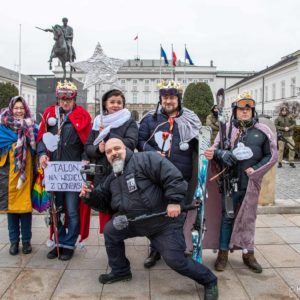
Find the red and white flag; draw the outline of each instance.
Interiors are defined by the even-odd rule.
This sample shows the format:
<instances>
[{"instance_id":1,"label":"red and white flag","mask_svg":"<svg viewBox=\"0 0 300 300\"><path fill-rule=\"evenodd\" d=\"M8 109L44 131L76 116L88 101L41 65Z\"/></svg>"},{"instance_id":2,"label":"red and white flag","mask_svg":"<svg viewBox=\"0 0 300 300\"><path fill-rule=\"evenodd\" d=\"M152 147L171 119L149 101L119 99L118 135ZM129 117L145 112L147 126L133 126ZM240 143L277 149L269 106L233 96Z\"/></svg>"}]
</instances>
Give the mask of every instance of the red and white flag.
<instances>
[{"instance_id":1,"label":"red and white flag","mask_svg":"<svg viewBox=\"0 0 300 300\"><path fill-rule=\"evenodd\" d=\"M174 51L172 49L172 63L174 67L176 66L177 58L177 57Z\"/></svg>"}]
</instances>

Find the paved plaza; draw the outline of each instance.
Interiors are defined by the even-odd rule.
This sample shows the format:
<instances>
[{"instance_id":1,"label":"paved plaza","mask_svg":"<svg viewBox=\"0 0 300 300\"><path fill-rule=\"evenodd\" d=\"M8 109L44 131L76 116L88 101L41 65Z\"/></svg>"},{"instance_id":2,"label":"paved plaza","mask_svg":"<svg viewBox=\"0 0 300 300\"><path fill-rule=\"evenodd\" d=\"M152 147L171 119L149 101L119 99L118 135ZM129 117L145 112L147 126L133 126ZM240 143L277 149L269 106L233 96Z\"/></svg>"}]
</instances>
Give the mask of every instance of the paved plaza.
<instances>
[{"instance_id":1,"label":"paved plaza","mask_svg":"<svg viewBox=\"0 0 300 300\"><path fill-rule=\"evenodd\" d=\"M92 216L90 235L82 249L78 247L72 260L68 262L47 259L46 255L49 250L46 245L48 230L44 225L44 215L33 215L33 252L29 255L20 254L14 257L8 254L9 246L6 215L0 215L0 299L122 299L127 300L136 299L140 300L145 299L185 299L203 299L203 288L191 280L181 276L169 269L163 261L159 261L157 265L150 270L144 269L143 262L148 250L148 241L144 238L135 238L126 241L126 251L132 267L133 277L132 281L105 285L99 284L98 279L100 274L109 270L104 245L103 236L98 234L99 223L97 216ZM283 168L277 170L276 207L290 207L289 214L264 213L258 215L256 235L256 256L264 269L262 274L254 274L243 265L240 252L236 251L230 255L229 264L225 272L218 273L220 299L300 299L300 213L293 213L293 209L300 207L300 163L295 170L285 164ZM204 261L212 270L216 255L211 250L204 250Z\"/></svg>"}]
</instances>

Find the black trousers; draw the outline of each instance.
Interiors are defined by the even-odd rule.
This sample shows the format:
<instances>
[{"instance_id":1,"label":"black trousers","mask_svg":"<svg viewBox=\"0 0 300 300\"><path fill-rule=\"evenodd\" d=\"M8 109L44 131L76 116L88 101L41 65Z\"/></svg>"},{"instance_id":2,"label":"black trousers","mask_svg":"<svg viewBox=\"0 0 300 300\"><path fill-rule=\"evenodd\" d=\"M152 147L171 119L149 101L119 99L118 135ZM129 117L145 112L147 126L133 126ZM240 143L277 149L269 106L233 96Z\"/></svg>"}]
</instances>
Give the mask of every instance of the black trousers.
<instances>
[{"instance_id":1,"label":"black trousers","mask_svg":"<svg viewBox=\"0 0 300 300\"><path fill-rule=\"evenodd\" d=\"M164 259L167 265L174 270L184 276L186 276L205 286L210 286L216 284L217 278L208 268L189 257L185 257L184 252L186 248L182 227L172 228L174 227L168 228L162 231L148 237L154 246L159 252ZM112 270L112 273L118 275L124 275L130 272L130 263L125 254L125 247L124 240L131 237L140 236L140 231L137 224L130 224L126 229L120 230L116 230L113 225L112 220L110 220L106 225L104 231L105 244L108 257L109 264ZM144 227L142 231L146 231Z\"/></svg>"}]
</instances>

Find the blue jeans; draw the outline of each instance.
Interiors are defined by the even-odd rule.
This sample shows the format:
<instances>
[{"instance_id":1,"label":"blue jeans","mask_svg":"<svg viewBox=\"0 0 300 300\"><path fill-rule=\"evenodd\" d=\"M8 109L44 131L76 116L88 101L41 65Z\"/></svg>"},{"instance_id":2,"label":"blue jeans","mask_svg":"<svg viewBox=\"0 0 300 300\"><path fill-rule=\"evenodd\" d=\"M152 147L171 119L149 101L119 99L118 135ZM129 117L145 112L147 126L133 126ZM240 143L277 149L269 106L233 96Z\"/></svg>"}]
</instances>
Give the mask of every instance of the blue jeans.
<instances>
[{"instance_id":1,"label":"blue jeans","mask_svg":"<svg viewBox=\"0 0 300 300\"><path fill-rule=\"evenodd\" d=\"M20 240L20 226L21 228L22 242L30 242L32 235L31 229L32 227L32 213L25 213L21 214L17 213L8 213L7 215L8 225L9 237L10 243L18 243Z\"/></svg>"},{"instance_id":2,"label":"blue jeans","mask_svg":"<svg viewBox=\"0 0 300 300\"><path fill-rule=\"evenodd\" d=\"M220 247L218 247L222 250L229 250L229 245L235 219L233 218L229 218L226 213L224 200L222 200L222 219L220 233ZM246 191L239 191L237 192L233 192L232 197L234 210L236 214L243 201Z\"/></svg>"},{"instance_id":3,"label":"blue jeans","mask_svg":"<svg viewBox=\"0 0 300 300\"><path fill-rule=\"evenodd\" d=\"M79 192L56 192L56 204L57 208L62 206L62 212L66 212L67 229L62 222L58 222L58 242L59 246L65 248L74 249L77 240L79 235L80 218L79 217Z\"/></svg>"},{"instance_id":4,"label":"blue jeans","mask_svg":"<svg viewBox=\"0 0 300 300\"><path fill-rule=\"evenodd\" d=\"M217 278L207 267L193 260L189 257L185 257L184 252L186 248L182 227L175 228L170 227L149 237L152 243L162 256L168 266L180 274L186 276L207 287L217 283ZM125 255L125 247L124 240L130 237L137 236L138 229L131 225L122 230L116 230L113 225L113 221L111 220L105 225L104 232L105 244L109 262L113 274L118 275L124 275L130 273L130 263Z\"/></svg>"}]
</instances>

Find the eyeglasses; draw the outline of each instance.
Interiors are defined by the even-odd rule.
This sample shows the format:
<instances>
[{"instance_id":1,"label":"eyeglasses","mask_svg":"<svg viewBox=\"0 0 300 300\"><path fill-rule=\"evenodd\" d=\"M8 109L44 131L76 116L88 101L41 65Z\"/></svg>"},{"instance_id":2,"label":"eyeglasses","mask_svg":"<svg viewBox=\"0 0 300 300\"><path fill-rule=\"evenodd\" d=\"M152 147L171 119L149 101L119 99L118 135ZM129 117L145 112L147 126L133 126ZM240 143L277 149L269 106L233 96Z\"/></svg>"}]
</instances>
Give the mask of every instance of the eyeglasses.
<instances>
[{"instance_id":1,"label":"eyeglasses","mask_svg":"<svg viewBox=\"0 0 300 300\"><path fill-rule=\"evenodd\" d=\"M166 96L178 96L178 90L174 88L169 88L171 89L160 89L159 91L159 95L163 97Z\"/></svg>"},{"instance_id":2,"label":"eyeglasses","mask_svg":"<svg viewBox=\"0 0 300 300\"><path fill-rule=\"evenodd\" d=\"M56 91L56 95L58 99L62 100L64 99L71 100L76 97L77 93L77 91L70 90L64 89L60 90L58 90Z\"/></svg>"},{"instance_id":3,"label":"eyeglasses","mask_svg":"<svg viewBox=\"0 0 300 300\"><path fill-rule=\"evenodd\" d=\"M238 101L237 100L236 106L239 108L243 108L247 107L251 108L255 108L255 101L252 99L242 99Z\"/></svg>"}]
</instances>

